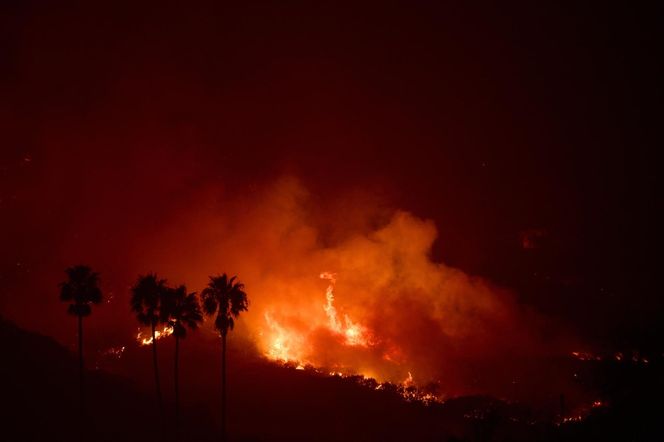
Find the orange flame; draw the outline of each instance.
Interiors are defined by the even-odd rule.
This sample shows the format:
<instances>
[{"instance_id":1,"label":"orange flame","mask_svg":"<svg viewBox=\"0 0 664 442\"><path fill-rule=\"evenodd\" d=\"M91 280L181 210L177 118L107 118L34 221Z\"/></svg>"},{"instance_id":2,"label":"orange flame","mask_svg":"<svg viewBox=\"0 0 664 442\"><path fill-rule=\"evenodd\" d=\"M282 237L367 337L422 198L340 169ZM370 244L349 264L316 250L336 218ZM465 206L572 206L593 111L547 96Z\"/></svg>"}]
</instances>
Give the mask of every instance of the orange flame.
<instances>
[{"instance_id":1,"label":"orange flame","mask_svg":"<svg viewBox=\"0 0 664 442\"><path fill-rule=\"evenodd\" d=\"M334 303L334 287L336 283L336 274L329 272L324 272L320 274L320 278L329 281L329 285L326 289L326 304L324 308L329 320L329 329L345 337L346 344L350 346L362 346L366 347L370 345L369 335L366 327L352 321L348 315L344 315L344 319L343 324L339 321Z\"/></svg>"},{"instance_id":2,"label":"orange flame","mask_svg":"<svg viewBox=\"0 0 664 442\"><path fill-rule=\"evenodd\" d=\"M155 339L158 340L167 336L171 336L173 332L173 328L169 326L164 326L162 330L155 330ZM140 346L144 346L152 344L153 340L152 336L148 334L148 337L143 337L143 331L139 330L136 339Z\"/></svg>"},{"instance_id":3,"label":"orange flame","mask_svg":"<svg viewBox=\"0 0 664 442\"><path fill-rule=\"evenodd\" d=\"M306 354L309 344L306 338L297 330L278 321L271 312L265 311L263 316L267 327L260 333L264 342L264 355L270 359L285 362L295 362L301 366L314 364L307 360ZM318 277L329 282L325 292L325 302L322 306L322 310L325 314L326 321L312 321L334 335L341 337L344 345L351 347L367 347L373 344L372 335L366 326L352 320L347 313L340 319L339 314L334 304L335 300L334 289L338 275L331 272L322 272Z\"/></svg>"},{"instance_id":4,"label":"orange flame","mask_svg":"<svg viewBox=\"0 0 664 442\"><path fill-rule=\"evenodd\" d=\"M366 371L359 375L354 373L346 367L335 365L331 369L316 368L314 363L308 359L312 345L308 340L308 336L299 331L297 327L291 327L284 322L279 322L271 312L265 311L263 315L266 326L260 333L264 355L269 359L285 363L297 370L312 370L317 373L326 374L330 376L351 377L361 384L370 386L378 390L390 388L405 399L409 401L417 401L427 404L435 402L440 402L442 398L430 393L419 391L416 386L411 372L407 370L407 377L397 384L381 383L376 382L370 373ZM341 344L348 347L368 347L376 345L377 341L370 330L362 324L353 321L348 314L343 314L343 320L339 319L339 314L334 304L335 300L334 290L337 279L337 274L330 272L323 272L318 277L329 282L325 292L325 300L320 311L326 315L319 318L310 318L315 325L338 337ZM395 363L386 353L384 358ZM390 349L398 353L398 349Z\"/></svg>"},{"instance_id":5,"label":"orange flame","mask_svg":"<svg viewBox=\"0 0 664 442\"><path fill-rule=\"evenodd\" d=\"M271 359L282 361L297 361L299 356L302 352L303 343L301 337L295 333L291 333L282 326L266 311L264 317L270 331L272 338L271 342L266 351L266 356Z\"/></svg>"}]
</instances>

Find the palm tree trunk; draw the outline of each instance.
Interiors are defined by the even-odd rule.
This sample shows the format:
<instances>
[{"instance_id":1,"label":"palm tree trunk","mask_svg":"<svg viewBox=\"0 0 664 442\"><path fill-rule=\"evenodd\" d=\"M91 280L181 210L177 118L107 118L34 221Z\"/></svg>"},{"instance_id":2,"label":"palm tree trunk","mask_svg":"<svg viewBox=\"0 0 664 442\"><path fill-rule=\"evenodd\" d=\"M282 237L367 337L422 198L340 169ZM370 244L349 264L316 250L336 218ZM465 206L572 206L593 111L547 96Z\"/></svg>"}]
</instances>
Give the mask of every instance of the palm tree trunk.
<instances>
[{"instance_id":1,"label":"palm tree trunk","mask_svg":"<svg viewBox=\"0 0 664 442\"><path fill-rule=\"evenodd\" d=\"M79 369L79 398L80 416L81 422L85 422L85 405L84 382L84 369L83 346L83 318L80 314L78 317L78 337Z\"/></svg>"},{"instance_id":2,"label":"palm tree trunk","mask_svg":"<svg viewBox=\"0 0 664 442\"><path fill-rule=\"evenodd\" d=\"M175 340L175 350L174 373L174 378L175 400L175 440L179 442L179 389L178 370L179 348L179 338L176 333Z\"/></svg>"},{"instance_id":3,"label":"palm tree trunk","mask_svg":"<svg viewBox=\"0 0 664 442\"><path fill-rule=\"evenodd\" d=\"M156 324L152 323L151 332L152 330L152 338L153 360L156 389L159 409L162 417L162 419L164 414L162 397L160 385L159 372L158 368L157 347L157 340L155 334L155 325Z\"/></svg>"},{"instance_id":4,"label":"palm tree trunk","mask_svg":"<svg viewBox=\"0 0 664 442\"><path fill-rule=\"evenodd\" d=\"M222 393L221 412L222 418L221 425L222 441L225 442L227 441L226 427L226 401L227 397L226 378L226 337L227 333L222 332Z\"/></svg>"}]
</instances>

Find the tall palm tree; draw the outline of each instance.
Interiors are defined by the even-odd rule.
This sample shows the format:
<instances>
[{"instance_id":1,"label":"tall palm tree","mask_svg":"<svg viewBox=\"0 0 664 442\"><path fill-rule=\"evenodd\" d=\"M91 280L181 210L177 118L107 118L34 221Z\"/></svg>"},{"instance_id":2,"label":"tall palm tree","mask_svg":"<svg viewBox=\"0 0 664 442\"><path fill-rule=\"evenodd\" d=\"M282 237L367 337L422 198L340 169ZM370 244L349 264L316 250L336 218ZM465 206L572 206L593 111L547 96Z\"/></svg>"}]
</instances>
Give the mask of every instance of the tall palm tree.
<instances>
[{"instance_id":1,"label":"tall palm tree","mask_svg":"<svg viewBox=\"0 0 664 442\"><path fill-rule=\"evenodd\" d=\"M186 286L182 285L176 288L170 288L162 306L162 317L173 329L173 333L175 340L174 375L175 405L175 434L176 440L179 440L179 377L178 373L179 357L179 340L186 338L187 328L195 330L203 319L197 295L195 292L187 294Z\"/></svg>"},{"instance_id":2,"label":"tall palm tree","mask_svg":"<svg viewBox=\"0 0 664 442\"><path fill-rule=\"evenodd\" d=\"M151 328L153 361L155 381L158 403L160 411L163 418L163 402L160 384L157 353L157 347L156 330L157 324L165 322L162 311L162 304L168 290L165 279L159 279L156 274L151 273L144 276L140 275L131 290L132 293L130 301L131 309L136 315L138 322Z\"/></svg>"},{"instance_id":3,"label":"tall palm tree","mask_svg":"<svg viewBox=\"0 0 664 442\"><path fill-rule=\"evenodd\" d=\"M244 291L244 285L236 280L236 275L229 279L225 273L219 276L210 277L210 280L206 288L202 291L203 307L206 314L211 316L216 314L215 323L215 327L220 333L222 340L222 407L221 411L222 417L222 440L226 441L226 338L229 330L233 329L235 321L239 316L242 311L247 311L248 305L247 295Z\"/></svg>"},{"instance_id":4,"label":"tall palm tree","mask_svg":"<svg viewBox=\"0 0 664 442\"><path fill-rule=\"evenodd\" d=\"M91 315L91 305L101 303L102 299L102 293L99 287L100 280L98 273L92 271L90 267L83 265L78 265L66 269L67 280L59 284L60 290L60 299L66 302L70 302L68 309L68 313L78 317L78 342L79 364L79 402L81 417L83 421L85 410L84 368L83 345L83 317Z\"/></svg>"}]
</instances>

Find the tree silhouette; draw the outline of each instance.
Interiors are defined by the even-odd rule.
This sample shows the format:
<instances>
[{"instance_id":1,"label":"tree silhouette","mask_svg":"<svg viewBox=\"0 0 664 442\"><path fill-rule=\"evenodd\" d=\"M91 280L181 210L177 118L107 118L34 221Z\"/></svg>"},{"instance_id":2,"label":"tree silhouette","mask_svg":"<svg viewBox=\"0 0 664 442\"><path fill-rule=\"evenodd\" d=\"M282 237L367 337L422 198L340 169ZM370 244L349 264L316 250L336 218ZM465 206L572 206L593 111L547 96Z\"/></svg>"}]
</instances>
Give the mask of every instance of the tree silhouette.
<instances>
[{"instance_id":1,"label":"tree silhouette","mask_svg":"<svg viewBox=\"0 0 664 442\"><path fill-rule=\"evenodd\" d=\"M179 340L186 338L187 328L195 330L203 318L196 292L187 294L187 289L183 284L176 288L169 288L161 308L162 319L172 327L175 338L174 377L175 405L175 438L179 441L179 377L178 373L179 357Z\"/></svg>"},{"instance_id":2,"label":"tree silhouette","mask_svg":"<svg viewBox=\"0 0 664 442\"><path fill-rule=\"evenodd\" d=\"M159 279L156 274L151 273L144 276L139 276L135 284L131 289L132 294L130 300L131 310L136 313L138 323L151 327L154 372L156 389L159 408L163 418L163 402L160 384L157 353L157 349L156 328L157 324L165 322L163 314L161 311L164 299L167 295L167 287L165 279Z\"/></svg>"},{"instance_id":3,"label":"tree silhouette","mask_svg":"<svg viewBox=\"0 0 664 442\"><path fill-rule=\"evenodd\" d=\"M211 316L216 314L215 323L215 327L220 333L222 340L222 407L221 411L222 417L222 440L226 441L226 338L229 330L233 330L235 319L239 316L242 311L246 311L248 306L247 294L244 291L244 285L236 280L236 275L229 279L225 273L223 275L211 277L207 287L202 291L203 307L206 314Z\"/></svg>"},{"instance_id":4,"label":"tree silhouette","mask_svg":"<svg viewBox=\"0 0 664 442\"><path fill-rule=\"evenodd\" d=\"M91 304L99 304L102 300L102 293L99 287L100 282L98 273L92 271L90 267L83 265L78 265L66 269L67 280L59 284L60 290L60 299L66 302L70 302L68 309L68 313L74 315L78 318L78 342L79 364L79 404L82 423L84 421L85 405L84 368L83 345L83 317L91 315Z\"/></svg>"}]
</instances>

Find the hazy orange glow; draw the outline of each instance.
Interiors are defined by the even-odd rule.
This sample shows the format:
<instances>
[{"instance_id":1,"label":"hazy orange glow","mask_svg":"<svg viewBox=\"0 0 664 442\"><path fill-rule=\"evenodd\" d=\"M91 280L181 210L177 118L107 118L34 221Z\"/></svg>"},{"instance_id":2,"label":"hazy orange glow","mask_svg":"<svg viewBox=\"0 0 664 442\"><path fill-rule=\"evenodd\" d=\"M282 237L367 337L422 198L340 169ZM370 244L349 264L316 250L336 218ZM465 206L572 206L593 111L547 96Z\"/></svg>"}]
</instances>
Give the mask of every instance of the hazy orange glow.
<instances>
[{"instance_id":1,"label":"hazy orange glow","mask_svg":"<svg viewBox=\"0 0 664 442\"><path fill-rule=\"evenodd\" d=\"M487 281L432 259L432 250L438 234L433 222L402 211L377 209L371 201L344 202L343 210L312 205L308 191L296 179L284 178L256 191L250 198L224 200L223 210L217 210L218 189L213 189L185 211L188 215L163 231L156 231L150 239L155 248L154 257L149 252L142 258L155 263L171 281L187 281L193 290L205 286L208 276L224 271L237 275L245 285L250 301L249 310L239 318L231 339L246 338L255 343L258 352L270 360L286 362L295 366L315 368L321 372L363 376L381 382L422 387L433 382L450 395L482 390L469 367L492 367L495 363L510 364L516 354L532 356L551 351L551 341L544 343L539 340L538 318L518 305L509 291L494 286ZM183 263L182 258L190 244L205 244L204 252ZM140 244L142 252L154 249L148 244ZM169 244L168 254L161 253L164 244ZM179 244L176 238L187 238L187 243ZM211 331L211 321L203 327Z\"/></svg>"}]
</instances>

